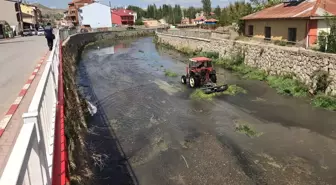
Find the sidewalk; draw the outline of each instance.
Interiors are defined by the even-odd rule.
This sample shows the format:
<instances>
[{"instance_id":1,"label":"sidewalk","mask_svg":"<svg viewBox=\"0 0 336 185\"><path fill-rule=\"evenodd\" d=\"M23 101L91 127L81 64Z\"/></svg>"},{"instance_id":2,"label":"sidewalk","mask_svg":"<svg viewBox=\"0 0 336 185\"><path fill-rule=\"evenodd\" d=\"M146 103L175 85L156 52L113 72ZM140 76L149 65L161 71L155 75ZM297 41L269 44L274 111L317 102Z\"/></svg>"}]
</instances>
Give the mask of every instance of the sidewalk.
<instances>
[{"instance_id":1,"label":"sidewalk","mask_svg":"<svg viewBox=\"0 0 336 185\"><path fill-rule=\"evenodd\" d=\"M1 120L10 106L16 99L19 92L24 84L26 82L36 66L37 61L45 54L47 50L47 46L45 38L36 36L29 37L22 37L6 40L0 40L0 90L1 94L0 99L0 118Z\"/></svg>"},{"instance_id":2,"label":"sidewalk","mask_svg":"<svg viewBox=\"0 0 336 185\"><path fill-rule=\"evenodd\" d=\"M35 61L35 66L39 67L39 71L33 70L28 74L35 74L35 77L32 81L31 77L26 79L30 85L28 90L26 90L25 95L22 99L20 103L16 108L17 108L15 112L12 116L3 133L0 138L0 177L3 172L12 149L15 143L17 137L23 124L23 120L22 117L23 113L27 112L30 104L33 97L39 81L43 72L45 65L49 55L49 51L48 54L43 58L42 65L39 65L40 61ZM26 86L23 82L22 87L21 93L19 89L15 94L17 97L17 95L21 96L27 87L27 83ZM13 104L10 109L12 110ZM2 118L4 118L0 117L0 122Z\"/></svg>"}]
</instances>

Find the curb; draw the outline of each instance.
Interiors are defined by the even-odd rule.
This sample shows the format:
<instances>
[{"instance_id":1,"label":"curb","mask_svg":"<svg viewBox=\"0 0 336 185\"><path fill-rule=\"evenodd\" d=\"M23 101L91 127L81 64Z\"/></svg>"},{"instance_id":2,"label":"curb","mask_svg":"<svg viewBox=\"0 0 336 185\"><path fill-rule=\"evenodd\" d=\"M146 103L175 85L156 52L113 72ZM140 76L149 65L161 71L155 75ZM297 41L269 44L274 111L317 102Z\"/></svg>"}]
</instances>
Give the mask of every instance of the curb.
<instances>
[{"instance_id":1,"label":"curb","mask_svg":"<svg viewBox=\"0 0 336 185\"><path fill-rule=\"evenodd\" d=\"M7 126L14 114L17 110L22 100L26 94L30 86L34 79L35 79L36 75L40 69L48 54L48 53L49 52L45 53L38 63L33 72L25 84L22 88L18 96L12 104L7 112L4 117L0 121L0 137L2 136Z\"/></svg>"}]
</instances>

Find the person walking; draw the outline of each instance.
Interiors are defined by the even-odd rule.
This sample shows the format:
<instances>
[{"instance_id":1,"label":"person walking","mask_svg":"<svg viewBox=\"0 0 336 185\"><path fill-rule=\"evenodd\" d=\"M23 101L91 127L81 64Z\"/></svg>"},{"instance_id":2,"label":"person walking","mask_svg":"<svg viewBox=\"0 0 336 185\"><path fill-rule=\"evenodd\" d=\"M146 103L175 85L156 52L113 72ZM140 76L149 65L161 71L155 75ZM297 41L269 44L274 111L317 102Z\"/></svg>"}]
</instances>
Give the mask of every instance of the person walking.
<instances>
[{"instance_id":1,"label":"person walking","mask_svg":"<svg viewBox=\"0 0 336 185\"><path fill-rule=\"evenodd\" d=\"M52 51L53 47L53 40L55 39L55 35L53 33L53 29L51 25L51 23L47 23L47 25L44 29L45 33L45 38L46 36L48 46L50 51Z\"/></svg>"}]
</instances>

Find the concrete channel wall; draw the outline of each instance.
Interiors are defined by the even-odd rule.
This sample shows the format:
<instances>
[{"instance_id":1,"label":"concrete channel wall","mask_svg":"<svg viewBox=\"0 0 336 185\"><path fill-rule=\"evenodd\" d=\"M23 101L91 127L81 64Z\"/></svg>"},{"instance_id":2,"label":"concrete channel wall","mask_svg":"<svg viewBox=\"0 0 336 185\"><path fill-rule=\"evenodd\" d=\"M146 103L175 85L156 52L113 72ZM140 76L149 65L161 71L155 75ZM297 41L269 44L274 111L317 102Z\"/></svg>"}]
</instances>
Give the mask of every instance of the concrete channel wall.
<instances>
[{"instance_id":1,"label":"concrete channel wall","mask_svg":"<svg viewBox=\"0 0 336 185\"><path fill-rule=\"evenodd\" d=\"M265 70L270 74L279 75L294 74L296 78L297 78L312 89L316 86L316 81L315 74L319 71L323 71L328 74L330 83L325 93L331 95L336 95L336 55L318 52L301 48L269 45L224 39L207 39L194 37L194 34L186 36L161 33L157 33L158 42L168 44L176 48L180 48L187 47L194 50L201 50L207 52L218 52L221 57L229 57L238 53L241 52L245 55L245 59L244 63L249 66Z\"/></svg>"},{"instance_id":2,"label":"concrete channel wall","mask_svg":"<svg viewBox=\"0 0 336 185\"><path fill-rule=\"evenodd\" d=\"M63 55L63 59L64 99L65 132L67 137L67 149L69 158L69 162L76 165L70 165L70 176L80 176L83 181L89 181L93 179L82 174L83 170L89 172L92 168L90 164L91 159L84 143L87 132L87 127L85 118L88 113L88 109L86 101L79 94L76 82L76 74L77 64L82 51L87 44L102 40L109 40L118 39L126 37L132 37L154 35L155 30L138 30L134 31L122 31L100 32L77 34L71 36L64 42L62 47Z\"/></svg>"}]
</instances>

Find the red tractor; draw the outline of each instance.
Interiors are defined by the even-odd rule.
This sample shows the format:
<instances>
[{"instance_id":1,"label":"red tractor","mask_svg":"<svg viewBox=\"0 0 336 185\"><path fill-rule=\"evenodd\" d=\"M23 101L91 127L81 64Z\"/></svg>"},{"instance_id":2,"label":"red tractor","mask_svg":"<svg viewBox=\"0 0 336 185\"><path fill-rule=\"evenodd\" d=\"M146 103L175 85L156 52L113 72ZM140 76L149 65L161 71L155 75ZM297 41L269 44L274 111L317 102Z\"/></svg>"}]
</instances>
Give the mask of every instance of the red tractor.
<instances>
[{"instance_id":1,"label":"red tractor","mask_svg":"<svg viewBox=\"0 0 336 185\"><path fill-rule=\"evenodd\" d=\"M201 87L206 93L219 92L224 91L227 89L227 85L220 86L216 86L217 80L216 71L213 69L212 64L212 60L208 58L204 57L195 57L197 58L193 58L189 59L189 66L186 67L186 70L187 74L182 76L180 81L184 84L189 84L189 87L194 88Z\"/></svg>"}]
</instances>

